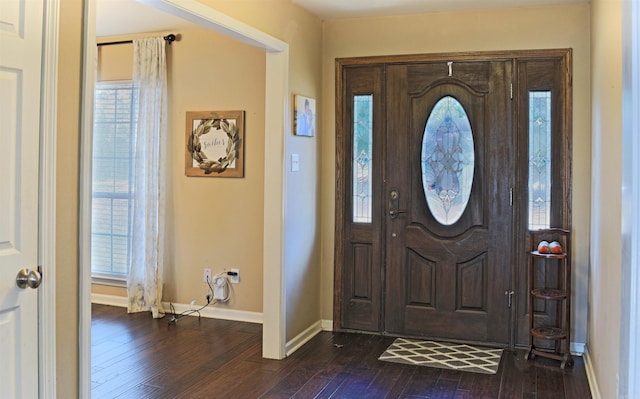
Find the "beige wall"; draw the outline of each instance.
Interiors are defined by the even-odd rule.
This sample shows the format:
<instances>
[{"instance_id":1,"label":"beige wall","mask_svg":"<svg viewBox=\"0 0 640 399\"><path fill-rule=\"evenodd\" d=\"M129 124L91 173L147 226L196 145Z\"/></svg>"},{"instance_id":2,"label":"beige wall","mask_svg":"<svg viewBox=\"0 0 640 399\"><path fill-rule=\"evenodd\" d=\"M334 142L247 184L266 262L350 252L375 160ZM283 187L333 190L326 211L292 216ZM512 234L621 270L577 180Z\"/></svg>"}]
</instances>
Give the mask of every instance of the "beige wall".
<instances>
[{"instance_id":1,"label":"beige wall","mask_svg":"<svg viewBox=\"0 0 640 399\"><path fill-rule=\"evenodd\" d=\"M98 81L108 81L131 80L133 75L133 45L129 43L116 45L107 45L97 47L97 58L98 56L96 79ZM99 39L98 42L102 42L121 41L117 37L103 40ZM131 39L134 37L121 38L122 41Z\"/></svg>"},{"instance_id":2,"label":"beige wall","mask_svg":"<svg viewBox=\"0 0 640 399\"><path fill-rule=\"evenodd\" d=\"M285 131L284 188L284 223L286 234L284 238L283 263L286 341L290 340L320 319L320 224L320 139L323 134L321 121L319 119L315 138L294 137L289 130ZM288 0L200 0L200 2L247 24L255 27L289 44L289 87L290 95L287 101L291 104L293 94L300 94L317 99L317 115L323 114L321 91L322 22L319 18L294 5ZM290 155L299 154L300 172L290 172ZM269 296L267 291L264 299L278 301L278 295Z\"/></svg>"},{"instance_id":3,"label":"beige wall","mask_svg":"<svg viewBox=\"0 0 640 399\"><path fill-rule=\"evenodd\" d=\"M56 185L56 282L57 398L73 398L78 397L78 284L78 194L80 123L80 108L82 49L82 8L80 2L60 1L58 87Z\"/></svg>"},{"instance_id":4,"label":"beige wall","mask_svg":"<svg viewBox=\"0 0 640 399\"><path fill-rule=\"evenodd\" d=\"M168 256L166 265L164 300L186 303L193 299L203 304L208 289L203 282L203 268L211 268L214 274L230 268L240 268L241 283L233 286L231 300L223 307L256 312L262 312L262 267L264 162L265 51L245 45L216 33L201 29L181 32L181 41L171 46L169 70L170 148L171 159L169 191L167 197L167 240ZM185 155L185 116L187 111L206 111L211 110L245 110L244 164L245 178L186 177L184 173Z\"/></svg>"},{"instance_id":5,"label":"beige wall","mask_svg":"<svg viewBox=\"0 0 640 399\"><path fill-rule=\"evenodd\" d=\"M601 395L604 399L617 397L617 382L620 354L620 315L622 271L621 266L622 241L621 210L622 163L621 159L622 139L622 15L620 0L593 0L591 4L592 10L591 38L592 92L592 146L593 150L592 185L591 272L590 276L588 349Z\"/></svg>"},{"instance_id":6,"label":"beige wall","mask_svg":"<svg viewBox=\"0 0 640 399\"><path fill-rule=\"evenodd\" d=\"M199 29L181 32L181 40L170 47L169 62L171 123L173 127L172 144L171 186L168 196L168 257L165 278L164 300L185 303L195 299L200 304L206 294L206 286L201 283L203 267L213 268L214 273L230 267L241 269L241 284L233 286L234 293L228 307L233 309L262 312L262 284L264 126L265 71L264 52L216 34ZM286 230L284 261L285 265L287 339L293 338L320 318L318 175L319 162L317 138L300 138L288 134L286 138L286 159L294 152L300 156L301 172L287 172L285 178ZM245 109L247 119L245 169L245 179L189 178L184 177L184 114L187 110L214 110ZM290 43L290 91L319 99L320 85L321 28L319 19L286 2L272 1L267 4L259 2L247 9L247 1L242 4L222 2L228 15L250 24L259 25L270 34ZM131 44L100 48L99 79L113 80L130 78L131 69L121 67L129 62ZM124 291L94 285L93 293L124 293ZM202 198L207 198L207 205L203 207ZM212 7L220 9L215 2ZM123 60L114 63L108 60Z\"/></svg>"},{"instance_id":7,"label":"beige wall","mask_svg":"<svg viewBox=\"0 0 640 399\"><path fill-rule=\"evenodd\" d=\"M169 243L166 265L164 301L187 303L194 299L201 304L207 292L202 280L202 268L212 268L215 273L232 267L241 269L241 284L235 285L231 301L223 306L233 309L262 312L262 288L263 198L265 67L264 51L243 44L219 34L201 29L180 32L181 40L168 47L171 139L170 189L168 196L167 239ZM245 162L245 179L205 178L184 177L185 111L242 109L246 111ZM99 47L98 80L132 79L132 44ZM317 256L317 229L313 226L305 226L293 236L300 240L290 262L295 265L312 263ZM296 197L287 205L302 207L301 213L315 215L317 190L314 186L314 190L294 190ZM302 145L295 150L301 155L303 167L315 169L317 158L314 151L308 152L303 145L316 140L296 138ZM311 309L304 305L314 301L296 301L288 309L293 310L289 317L294 320L297 313L308 314ZM287 277L294 277L291 288L304 287L307 276L288 272ZM123 290L94 285L93 293L125 294ZM309 296L319 298L319 285L317 276L305 292ZM299 225L294 217L288 229L295 230ZM319 315L319 307L316 300L315 310L316 322ZM301 286L294 278L304 281ZM296 181L297 174L290 177Z\"/></svg>"},{"instance_id":8,"label":"beige wall","mask_svg":"<svg viewBox=\"0 0 640 399\"><path fill-rule=\"evenodd\" d=\"M325 22L323 60L323 91L324 107L322 146L322 179L321 183L322 201L322 318L332 319L333 302L332 298L334 250L335 142L335 112L335 59L341 57L422 53L560 48L573 48L574 65L573 76L573 230L574 254L573 341L586 343L589 233L590 155L590 88L589 5L579 5L430 14L374 18L335 20Z\"/></svg>"},{"instance_id":9,"label":"beige wall","mask_svg":"<svg viewBox=\"0 0 640 399\"><path fill-rule=\"evenodd\" d=\"M208 288L203 281L203 268L211 268L214 275L230 268L240 268L242 283L234 285L230 301L216 306L230 309L257 312L262 312L262 234L264 177L262 172L264 160L265 51L238 42L220 34L204 29L192 29L180 31L180 40L167 46L169 108L168 175L165 267L163 301L184 304L195 300L198 305L205 305ZM185 127L186 111L245 110L245 178L186 177L184 172L186 136ZM132 80L133 50L131 44L100 46L98 62L98 80ZM94 285L92 292L113 295L126 295L125 290ZM150 33L131 37L151 36L159 34Z\"/></svg>"},{"instance_id":10,"label":"beige wall","mask_svg":"<svg viewBox=\"0 0 640 399\"><path fill-rule=\"evenodd\" d=\"M110 285L92 284L92 288L91 290L92 294L96 294L112 296L125 297L127 296L127 291L126 287Z\"/></svg>"}]
</instances>

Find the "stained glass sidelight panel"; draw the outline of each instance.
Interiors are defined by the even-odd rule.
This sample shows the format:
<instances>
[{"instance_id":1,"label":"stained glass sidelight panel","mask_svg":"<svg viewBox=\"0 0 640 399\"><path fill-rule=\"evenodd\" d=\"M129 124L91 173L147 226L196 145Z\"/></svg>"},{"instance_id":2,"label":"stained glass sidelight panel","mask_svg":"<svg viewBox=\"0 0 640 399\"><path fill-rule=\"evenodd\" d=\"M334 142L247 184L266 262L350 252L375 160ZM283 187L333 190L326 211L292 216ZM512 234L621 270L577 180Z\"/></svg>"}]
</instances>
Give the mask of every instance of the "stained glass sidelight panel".
<instances>
[{"instance_id":1,"label":"stained glass sidelight panel","mask_svg":"<svg viewBox=\"0 0 640 399\"><path fill-rule=\"evenodd\" d=\"M529 150L528 204L529 230L546 229L550 227L551 197L551 91L529 91Z\"/></svg>"},{"instance_id":2,"label":"stained glass sidelight panel","mask_svg":"<svg viewBox=\"0 0 640 399\"><path fill-rule=\"evenodd\" d=\"M473 137L470 122L462 104L452 96L445 96L437 102L427 120L423 137L421 158L423 187L427 203L430 211L436 220L443 225L451 225L458 221L464 212L469 200L473 181L475 156Z\"/></svg>"},{"instance_id":3,"label":"stained glass sidelight panel","mask_svg":"<svg viewBox=\"0 0 640 399\"><path fill-rule=\"evenodd\" d=\"M373 95L355 95L353 101L353 172L353 191L352 195L353 209L353 222L360 223L372 223L372 177L373 125Z\"/></svg>"}]
</instances>

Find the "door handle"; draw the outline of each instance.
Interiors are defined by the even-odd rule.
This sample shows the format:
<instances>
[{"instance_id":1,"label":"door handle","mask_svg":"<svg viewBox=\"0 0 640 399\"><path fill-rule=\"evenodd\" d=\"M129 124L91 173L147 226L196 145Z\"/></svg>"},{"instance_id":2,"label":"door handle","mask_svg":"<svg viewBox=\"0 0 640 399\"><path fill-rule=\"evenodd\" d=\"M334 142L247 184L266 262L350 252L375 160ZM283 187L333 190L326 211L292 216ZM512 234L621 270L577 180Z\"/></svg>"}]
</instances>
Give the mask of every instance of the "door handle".
<instances>
[{"instance_id":1,"label":"door handle","mask_svg":"<svg viewBox=\"0 0 640 399\"><path fill-rule=\"evenodd\" d=\"M34 289L38 288L42 281L42 278L40 273L34 270L31 270L27 268L24 268L18 272L16 279L16 284L19 288L24 289L28 287Z\"/></svg>"},{"instance_id":2,"label":"door handle","mask_svg":"<svg viewBox=\"0 0 640 399\"><path fill-rule=\"evenodd\" d=\"M408 213L405 211L392 209L392 210L389 211L389 216L390 214L391 218L395 218L400 214Z\"/></svg>"}]
</instances>

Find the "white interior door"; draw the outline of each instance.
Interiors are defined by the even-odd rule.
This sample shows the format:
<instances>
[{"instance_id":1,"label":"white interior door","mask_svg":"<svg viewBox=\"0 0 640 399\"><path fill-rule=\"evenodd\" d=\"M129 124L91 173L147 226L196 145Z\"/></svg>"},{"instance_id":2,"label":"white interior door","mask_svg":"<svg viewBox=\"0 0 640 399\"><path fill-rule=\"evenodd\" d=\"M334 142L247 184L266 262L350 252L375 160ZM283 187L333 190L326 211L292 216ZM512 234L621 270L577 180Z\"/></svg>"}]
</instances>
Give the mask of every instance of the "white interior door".
<instances>
[{"instance_id":1,"label":"white interior door","mask_svg":"<svg viewBox=\"0 0 640 399\"><path fill-rule=\"evenodd\" d=\"M38 398L38 291L29 287L18 288L16 278L21 269L37 270L38 230L38 196L41 76L41 56L43 33L43 0L0 0L0 382L1 396L11 398ZM29 278L35 283L37 277L34 271Z\"/></svg>"}]
</instances>

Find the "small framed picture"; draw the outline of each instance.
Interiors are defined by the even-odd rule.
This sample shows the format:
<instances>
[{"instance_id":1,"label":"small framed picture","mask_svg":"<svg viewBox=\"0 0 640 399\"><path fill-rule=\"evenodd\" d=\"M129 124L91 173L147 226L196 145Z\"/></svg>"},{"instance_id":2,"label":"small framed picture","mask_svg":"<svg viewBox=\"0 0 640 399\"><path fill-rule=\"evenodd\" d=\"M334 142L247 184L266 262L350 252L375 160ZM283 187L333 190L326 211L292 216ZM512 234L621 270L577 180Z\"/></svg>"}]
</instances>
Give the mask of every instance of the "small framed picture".
<instances>
[{"instance_id":1,"label":"small framed picture","mask_svg":"<svg viewBox=\"0 0 640 399\"><path fill-rule=\"evenodd\" d=\"M299 95L294 95L294 134L298 136L304 136L311 137L315 135L316 123L316 103L315 99Z\"/></svg>"}]
</instances>

